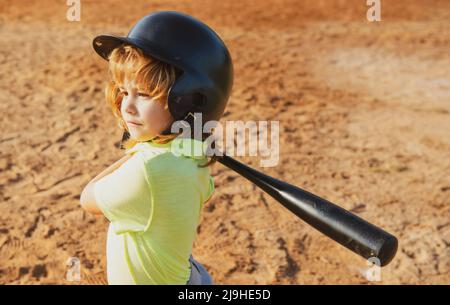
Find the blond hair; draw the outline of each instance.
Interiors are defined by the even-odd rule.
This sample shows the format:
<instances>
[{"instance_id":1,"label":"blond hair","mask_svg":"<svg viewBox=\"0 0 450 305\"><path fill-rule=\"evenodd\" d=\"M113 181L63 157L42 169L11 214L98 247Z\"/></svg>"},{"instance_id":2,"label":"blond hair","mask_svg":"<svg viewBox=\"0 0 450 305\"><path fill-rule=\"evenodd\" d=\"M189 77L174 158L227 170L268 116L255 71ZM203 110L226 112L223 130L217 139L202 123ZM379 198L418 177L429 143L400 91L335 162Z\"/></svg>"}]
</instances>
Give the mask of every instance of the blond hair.
<instances>
[{"instance_id":1,"label":"blond hair","mask_svg":"<svg viewBox=\"0 0 450 305\"><path fill-rule=\"evenodd\" d=\"M130 45L123 44L114 49L109 56L109 72L110 79L105 91L106 99L107 104L110 106L120 128L125 131L129 131L120 111L124 94L120 92L119 87L124 84L126 79L133 79L138 89L150 95L155 100L164 104L165 108L169 107L167 101L169 90L174 83L180 72L176 67L158 60L144 53L139 49ZM179 135L177 134L169 135L158 135L152 139L152 142L160 144L167 143ZM138 141L131 137L122 144L125 149L133 147Z\"/></svg>"},{"instance_id":2,"label":"blond hair","mask_svg":"<svg viewBox=\"0 0 450 305\"><path fill-rule=\"evenodd\" d=\"M169 64L143 53L140 49L130 45L122 44L111 52L108 58L109 63L109 67L108 71L110 78L105 90L106 102L111 108L114 116L117 120L118 125L123 131L128 131L127 125L122 117L121 110L121 105L124 94L118 88L125 83L125 79L133 79L138 89L148 94L158 102L164 103L164 107L168 108L168 92L181 73L181 70ZM158 135L151 139L153 143L164 144L169 142L178 136L181 132L177 134L163 135ZM132 137L122 143L122 147L126 149L132 148L138 141ZM217 157L213 156L210 161L200 167L208 166L216 162Z\"/></svg>"}]
</instances>

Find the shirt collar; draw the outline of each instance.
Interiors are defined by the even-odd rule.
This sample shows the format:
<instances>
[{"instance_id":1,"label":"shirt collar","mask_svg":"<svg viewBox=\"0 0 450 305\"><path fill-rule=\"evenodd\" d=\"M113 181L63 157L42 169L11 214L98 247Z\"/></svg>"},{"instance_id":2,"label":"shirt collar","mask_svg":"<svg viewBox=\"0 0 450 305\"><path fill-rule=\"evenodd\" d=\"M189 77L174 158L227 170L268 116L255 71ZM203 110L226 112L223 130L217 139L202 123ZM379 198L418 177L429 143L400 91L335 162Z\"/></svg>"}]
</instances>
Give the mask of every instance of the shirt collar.
<instances>
[{"instance_id":1,"label":"shirt collar","mask_svg":"<svg viewBox=\"0 0 450 305\"><path fill-rule=\"evenodd\" d=\"M169 142L163 144L155 143L151 141L139 142L125 152L126 154L133 153L142 149L150 147L163 150L172 152L176 156L181 156L181 155L195 159L204 159L206 155L205 152L207 147L206 145L207 143L199 140L188 138L177 137Z\"/></svg>"},{"instance_id":2,"label":"shirt collar","mask_svg":"<svg viewBox=\"0 0 450 305\"><path fill-rule=\"evenodd\" d=\"M189 138L185 138L177 137L171 141L170 150L174 155L178 156L183 155L195 159L201 159L205 158L206 144L208 143L198 140Z\"/></svg>"}]
</instances>

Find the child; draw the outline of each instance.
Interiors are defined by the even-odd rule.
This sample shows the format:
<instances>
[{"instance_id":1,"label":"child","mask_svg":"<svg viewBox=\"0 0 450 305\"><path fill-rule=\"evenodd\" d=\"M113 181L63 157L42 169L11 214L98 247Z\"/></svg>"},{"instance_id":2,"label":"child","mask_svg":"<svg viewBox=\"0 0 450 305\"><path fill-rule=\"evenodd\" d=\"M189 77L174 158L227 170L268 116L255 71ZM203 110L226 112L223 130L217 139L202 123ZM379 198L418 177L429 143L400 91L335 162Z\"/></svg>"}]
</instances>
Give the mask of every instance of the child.
<instances>
[{"instance_id":1,"label":"child","mask_svg":"<svg viewBox=\"0 0 450 305\"><path fill-rule=\"evenodd\" d=\"M206 120L218 120L223 113L232 87L232 64L228 51L218 36L204 24L190 16L171 11L164 11L151 14L141 19L126 36L100 35L94 39L94 50L109 62L109 73L111 80L106 91L106 99L118 121L120 127L130 135L124 145L126 149L125 156L94 178L83 190L80 200L82 207L91 213L103 213L110 222L107 240L107 275L109 284L212 284L212 279L204 267L193 259L191 254L202 207L211 197L214 190L214 183L208 167L215 159L207 160L202 139L183 138L169 129L175 120L185 120L190 124L189 118L200 112ZM174 154L172 148L185 146L193 148L177 150L183 154Z\"/></svg>"}]
</instances>

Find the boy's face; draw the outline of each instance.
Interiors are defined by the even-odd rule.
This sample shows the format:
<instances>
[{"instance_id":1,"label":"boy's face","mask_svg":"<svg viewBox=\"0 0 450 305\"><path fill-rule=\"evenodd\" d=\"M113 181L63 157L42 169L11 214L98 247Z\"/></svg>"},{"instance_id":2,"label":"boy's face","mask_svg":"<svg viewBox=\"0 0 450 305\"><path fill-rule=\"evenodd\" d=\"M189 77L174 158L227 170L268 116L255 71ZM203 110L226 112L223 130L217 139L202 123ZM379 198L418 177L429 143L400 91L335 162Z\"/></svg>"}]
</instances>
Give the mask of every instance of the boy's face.
<instances>
[{"instance_id":1,"label":"boy's face","mask_svg":"<svg viewBox=\"0 0 450 305\"><path fill-rule=\"evenodd\" d=\"M127 126L131 137L139 141L146 141L151 139L159 134L168 127L174 120L169 111L168 107L164 105L164 103L154 100L144 92L139 90L136 86L134 81L125 80L125 84L120 87L120 91L124 94L121 105L121 115Z\"/></svg>"}]
</instances>

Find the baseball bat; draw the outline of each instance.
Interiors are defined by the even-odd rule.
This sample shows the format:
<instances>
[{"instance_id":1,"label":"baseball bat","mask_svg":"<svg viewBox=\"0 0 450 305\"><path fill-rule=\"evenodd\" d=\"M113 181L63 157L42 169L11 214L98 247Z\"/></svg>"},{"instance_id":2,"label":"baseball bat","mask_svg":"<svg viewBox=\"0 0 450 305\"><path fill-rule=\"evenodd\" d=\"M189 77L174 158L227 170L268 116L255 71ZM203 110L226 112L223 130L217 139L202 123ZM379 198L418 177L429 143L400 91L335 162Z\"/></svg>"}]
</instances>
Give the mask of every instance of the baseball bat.
<instances>
[{"instance_id":1,"label":"baseball bat","mask_svg":"<svg viewBox=\"0 0 450 305\"><path fill-rule=\"evenodd\" d=\"M319 231L355 253L367 259L375 257L379 259L380 266L385 266L393 259L397 251L398 245L398 241L396 237L380 228L370 223L348 211L326 200L300 188L262 173L222 153L222 156L218 155L217 160L221 163L244 177L256 185L301 219ZM129 134L124 132L121 143L129 138Z\"/></svg>"},{"instance_id":2,"label":"baseball bat","mask_svg":"<svg viewBox=\"0 0 450 305\"><path fill-rule=\"evenodd\" d=\"M355 253L367 259L375 257L379 259L380 266L386 266L394 257L398 247L398 242L396 237L346 210L328 201L302 189L264 174L243 164L224 154L218 157L218 161L229 168L238 173L256 185L304 221L316 229Z\"/></svg>"}]
</instances>

